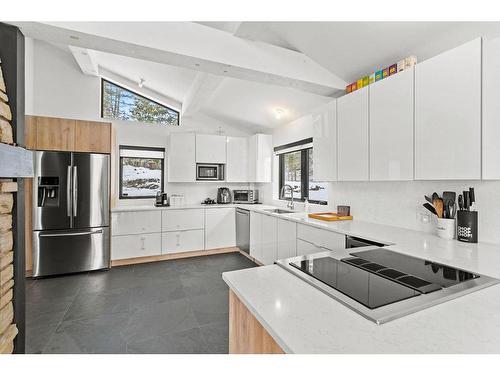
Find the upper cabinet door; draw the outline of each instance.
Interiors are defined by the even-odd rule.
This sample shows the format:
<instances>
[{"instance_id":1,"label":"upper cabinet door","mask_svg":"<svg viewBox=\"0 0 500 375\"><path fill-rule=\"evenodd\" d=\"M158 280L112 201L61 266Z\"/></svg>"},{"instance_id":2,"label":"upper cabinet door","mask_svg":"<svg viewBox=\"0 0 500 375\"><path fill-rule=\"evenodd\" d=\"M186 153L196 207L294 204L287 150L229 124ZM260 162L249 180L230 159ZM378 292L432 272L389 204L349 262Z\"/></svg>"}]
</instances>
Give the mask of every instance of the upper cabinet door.
<instances>
[{"instance_id":1,"label":"upper cabinet door","mask_svg":"<svg viewBox=\"0 0 500 375\"><path fill-rule=\"evenodd\" d=\"M227 151L226 174L226 182L249 182L248 173L248 141L246 137L227 137Z\"/></svg>"},{"instance_id":2,"label":"upper cabinet door","mask_svg":"<svg viewBox=\"0 0 500 375\"><path fill-rule=\"evenodd\" d=\"M500 148L498 144L500 137L500 71L500 38L483 40L483 83L482 106L483 110L482 123L482 178L486 180L496 179L500 179Z\"/></svg>"},{"instance_id":3,"label":"upper cabinet door","mask_svg":"<svg viewBox=\"0 0 500 375\"><path fill-rule=\"evenodd\" d=\"M323 106L312 114L313 138L313 177L314 181L337 181L337 102L333 101Z\"/></svg>"},{"instance_id":4,"label":"upper cabinet door","mask_svg":"<svg viewBox=\"0 0 500 375\"><path fill-rule=\"evenodd\" d=\"M172 133L169 138L169 145L167 149L168 157L168 168L167 170L169 182L196 182L195 144L195 133Z\"/></svg>"},{"instance_id":5,"label":"upper cabinet door","mask_svg":"<svg viewBox=\"0 0 500 375\"><path fill-rule=\"evenodd\" d=\"M249 138L249 149L248 153L249 157L249 182L267 183L272 181L272 162L273 154L272 135L262 134L255 134Z\"/></svg>"},{"instance_id":6,"label":"upper cabinet door","mask_svg":"<svg viewBox=\"0 0 500 375\"><path fill-rule=\"evenodd\" d=\"M58 118L44 117L36 117L36 149L39 150L68 151L74 151L75 141L75 132L76 120Z\"/></svg>"},{"instance_id":7,"label":"upper cabinet door","mask_svg":"<svg viewBox=\"0 0 500 375\"><path fill-rule=\"evenodd\" d=\"M369 87L366 87L337 99L338 123L338 181L365 181L369 179L369 112L368 114Z\"/></svg>"},{"instance_id":8,"label":"upper cabinet door","mask_svg":"<svg viewBox=\"0 0 500 375\"><path fill-rule=\"evenodd\" d=\"M196 137L196 163L205 163L226 164L226 136L213 135L197 134Z\"/></svg>"},{"instance_id":9,"label":"upper cabinet door","mask_svg":"<svg viewBox=\"0 0 500 375\"><path fill-rule=\"evenodd\" d=\"M422 180L470 179L481 179L481 39L477 39L418 64L415 70L415 179Z\"/></svg>"},{"instance_id":10,"label":"upper cabinet door","mask_svg":"<svg viewBox=\"0 0 500 375\"><path fill-rule=\"evenodd\" d=\"M370 86L369 94L370 100L370 180L384 181L393 180L413 180L413 163L414 99L414 69L409 69L389 77Z\"/></svg>"}]
</instances>

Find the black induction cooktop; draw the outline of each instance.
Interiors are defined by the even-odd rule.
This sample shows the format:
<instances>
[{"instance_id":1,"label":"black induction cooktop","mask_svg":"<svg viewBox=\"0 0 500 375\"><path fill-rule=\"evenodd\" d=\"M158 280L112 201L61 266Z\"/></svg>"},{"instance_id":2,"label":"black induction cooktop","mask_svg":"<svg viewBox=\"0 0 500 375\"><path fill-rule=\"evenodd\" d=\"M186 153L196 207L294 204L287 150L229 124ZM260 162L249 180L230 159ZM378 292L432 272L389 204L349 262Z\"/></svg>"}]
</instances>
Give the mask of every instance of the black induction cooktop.
<instances>
[{"instance_id":1,"label":"black induction cooktop","mask_svg":"<svg viewBox=\"0 0 500 375\"><path fill-rule=\"evenodd\" d=\"M384 249L377 249L352 253L353 256L339 260L328 256L302 260L288 263L289 265L307 274L355 300L368 308L373 309L424 294L429 294L464 281L479 277L478 275L439 264L408 256Z\"/></svg>"}]
</instances>

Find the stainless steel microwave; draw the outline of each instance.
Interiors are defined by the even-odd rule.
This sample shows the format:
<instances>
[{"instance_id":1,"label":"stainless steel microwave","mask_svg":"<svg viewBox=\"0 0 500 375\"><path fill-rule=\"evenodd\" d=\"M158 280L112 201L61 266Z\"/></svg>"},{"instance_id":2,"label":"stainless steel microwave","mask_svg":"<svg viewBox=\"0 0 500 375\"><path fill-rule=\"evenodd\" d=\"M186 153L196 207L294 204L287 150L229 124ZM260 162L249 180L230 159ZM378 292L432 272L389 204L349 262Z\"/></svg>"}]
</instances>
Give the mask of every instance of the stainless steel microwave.
<instances>
[{"instance_id":1,"label":"stainless steel microwave","mask_svg":"<svg viewBox=\"0 0 500 375\"><path fill-rule=\"evenodd\" d=\"M259 199L259 191L257 190L251 190L248 189L244 190L233 190L233 203L247 203L251 204L258 203Z\"/></svg>"},{"instance_id":2,"label":"stainless steel microwave","mask_svg":"<svg viewBox=\"0 0 500 375\"><path fill-rule=\"evenodd\" d=\"M196 164L196 180L224 180L224 164Z\"/></svg>"}]
</instances>

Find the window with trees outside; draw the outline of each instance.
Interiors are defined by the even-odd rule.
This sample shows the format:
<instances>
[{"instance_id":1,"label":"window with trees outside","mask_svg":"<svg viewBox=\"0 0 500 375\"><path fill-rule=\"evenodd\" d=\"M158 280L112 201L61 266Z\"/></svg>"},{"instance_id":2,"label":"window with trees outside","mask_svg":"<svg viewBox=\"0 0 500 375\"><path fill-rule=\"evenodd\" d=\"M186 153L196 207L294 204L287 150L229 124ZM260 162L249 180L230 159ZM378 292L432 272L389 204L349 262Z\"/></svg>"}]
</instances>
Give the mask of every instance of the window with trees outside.
<instances>
[{"instance_id":1,"label":"window with trees outside","mask_svg":"<svg viewBox=\"0 0 500 375\"><path fill-rule=\"evenodd\" d=\"M129 90L102 78L101 83L101 118L135 121L147 123L169 125L179 125L179 112L175 110Z\"/></svg>"},{"instance_id":2,"label":"window with trees outside","mask_svg":"<svg viewBox=\"0 0 500 375\"><path fill-rule=\"evenodd\" d=\"M313 148L306 148L300 150L281 153L279 156L279 174L280 172L279 185L280 193L284 185L288 185L292 187L294 200L303 201L307 200L312 203L321 204L326 205L328 200L328 184L324 182L318 182L313 179ZM286 188L284 196L279 199L291 200L290 188Z\"/></svg>"},{"instance_id":3,"label":"window with trees outside","mask_svg":"<svg viewBox=\"0 0 500 375\"><path fill-rule=\"evenodd\" d=\"M164 160L165 150L162 148L156 148L125 146L120 146L120 190L119 195L120 199L128 199L151 198L156 196L157 192L162 192L164 185Z\"/></svg>"}]
</instances>

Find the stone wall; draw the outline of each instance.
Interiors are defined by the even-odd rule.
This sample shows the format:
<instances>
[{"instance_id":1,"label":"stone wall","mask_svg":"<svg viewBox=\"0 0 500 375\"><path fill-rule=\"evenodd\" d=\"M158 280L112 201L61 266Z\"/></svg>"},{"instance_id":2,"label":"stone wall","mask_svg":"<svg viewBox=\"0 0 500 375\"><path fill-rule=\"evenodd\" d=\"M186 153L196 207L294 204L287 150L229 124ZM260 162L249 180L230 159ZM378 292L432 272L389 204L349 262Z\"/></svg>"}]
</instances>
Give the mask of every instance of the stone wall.
<instances>
[{"instance_id":1,"label":"stone wall","mask_svg":"<svg viewBox=\"0 0 500 375\"><path fill-rule=\"evenodd\" d=\"M14 347L13 342L18 332L17 328L14 322L13 294L14 278L13 253L13 233L12 228L13 222L13 218L12 214L14 201L14 195L17 190L17 183L10 179L2 179L0 176L0 354L9 354L13 352ZM1 61L0 62L0 142L11 144L13 143L12 128L10 123L12 118L9 102L2 72Z\"/></svg>"}]
</instances>

